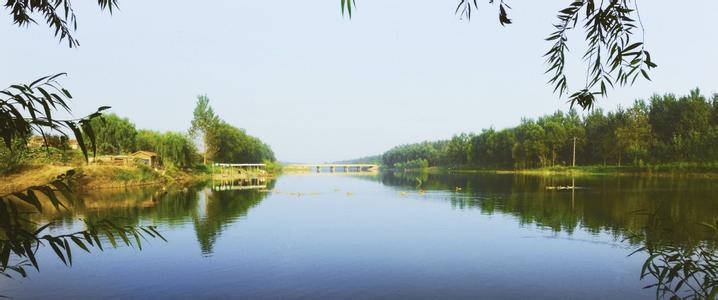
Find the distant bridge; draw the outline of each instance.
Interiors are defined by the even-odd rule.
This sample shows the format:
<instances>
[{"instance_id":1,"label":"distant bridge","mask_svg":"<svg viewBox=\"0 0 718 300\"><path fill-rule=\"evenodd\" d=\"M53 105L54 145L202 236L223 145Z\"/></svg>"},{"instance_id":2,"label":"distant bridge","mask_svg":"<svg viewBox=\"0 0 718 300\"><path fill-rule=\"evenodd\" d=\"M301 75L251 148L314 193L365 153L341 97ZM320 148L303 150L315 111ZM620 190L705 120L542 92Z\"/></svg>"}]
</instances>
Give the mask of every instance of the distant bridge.
<instances>
[{"instance_id":1,"label":"distant bridge","mask_svg":"<svg viewBox=\"0 0 718 300\"><path fill-rule=\"evenodd\" d=\"M321 172L321 170L329 170L330 172L334 172L340 170L347 172L377 171L379 169L379 165L373 164L292 164L284 167L290 169L302 169L311 171L316 169L316 172Z\"/></svg>"}]
</instances>

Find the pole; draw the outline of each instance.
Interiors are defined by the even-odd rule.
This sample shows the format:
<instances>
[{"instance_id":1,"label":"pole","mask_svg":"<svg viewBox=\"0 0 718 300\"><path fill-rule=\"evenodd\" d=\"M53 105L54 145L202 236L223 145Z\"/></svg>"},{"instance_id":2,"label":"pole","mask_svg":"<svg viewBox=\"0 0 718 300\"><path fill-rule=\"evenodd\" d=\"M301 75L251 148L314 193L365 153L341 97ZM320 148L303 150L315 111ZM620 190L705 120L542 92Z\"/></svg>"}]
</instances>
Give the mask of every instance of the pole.
<instances>
[{"instance_id":1,"label":"pole","mask_svg":"<svg viewBox=\"0 0 718 300\"><path fill-rule=\"evenodd\" d=\"M573 161L572 166L575 167L576 159L576 137L574 137L573 140Z\"/></svg>"}]
</instances>

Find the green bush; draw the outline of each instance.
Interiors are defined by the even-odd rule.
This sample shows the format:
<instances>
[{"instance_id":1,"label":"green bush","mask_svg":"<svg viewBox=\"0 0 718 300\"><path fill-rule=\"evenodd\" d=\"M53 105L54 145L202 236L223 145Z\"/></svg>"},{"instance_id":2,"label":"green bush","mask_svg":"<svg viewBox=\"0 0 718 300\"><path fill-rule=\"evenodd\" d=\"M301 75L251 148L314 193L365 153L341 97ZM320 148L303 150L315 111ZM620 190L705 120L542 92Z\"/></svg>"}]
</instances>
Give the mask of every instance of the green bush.
<instances>
[{"instance_id":1,"label":"green bush","mask_svg":"<svg viewBox=\"0 0 718 300\"><path fill-rule=\"evenodd\" d=\"M394 168L400 169L411 170L422 169L426 169L430 166L429 165L428 161L425 159L414 159L416 160L412 160L404 162L396 163L394 164Z\"/></svg>"}]
</instances>

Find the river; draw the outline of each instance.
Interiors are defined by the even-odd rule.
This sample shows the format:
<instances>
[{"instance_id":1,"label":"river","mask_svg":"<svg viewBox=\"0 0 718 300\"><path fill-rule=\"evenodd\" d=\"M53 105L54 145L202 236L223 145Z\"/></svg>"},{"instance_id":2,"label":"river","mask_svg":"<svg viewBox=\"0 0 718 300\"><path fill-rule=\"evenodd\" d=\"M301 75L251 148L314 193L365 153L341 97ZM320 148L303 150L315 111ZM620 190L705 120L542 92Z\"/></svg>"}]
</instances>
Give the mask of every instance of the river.
<instances>
[{"instance_id":1,"label":"river","mask_svg":"<svg viewBox=\"0 0 718 300\"><path fill-rule=\"evenodd\" d=\"M86 253L76 248L72 267L64 266L49 248L39 250L40 272L32 270L27 278L0 279L0 294L20 299L145 298L309 298L389 298L586 299L655 299L656 287L643 288L657 281L651 275L641 279L642 266L649 254L643 247L662 249L661 244L691 249L701 244L715 254L715 236L704 223L714 222L718 212L718 185L715 180L682 178L586 176L573 178L485 174L414 174L386 172L377 174L288 174L267 182L199 184L183 188L155 187L121 191L104 191L86 195L72 212L49 212L33 217L39 223L52 222L51 231L58 234L84 228L84 220L108 219L122 225L156 225L168 242L152 238L142 244L142 248L124 246ZM545 187L576 185L576 190L549 190ZM241 185L267 185L263 188L241 190ZM690 293L685 286L679 292Z\"/></svg>"}]
</instances>

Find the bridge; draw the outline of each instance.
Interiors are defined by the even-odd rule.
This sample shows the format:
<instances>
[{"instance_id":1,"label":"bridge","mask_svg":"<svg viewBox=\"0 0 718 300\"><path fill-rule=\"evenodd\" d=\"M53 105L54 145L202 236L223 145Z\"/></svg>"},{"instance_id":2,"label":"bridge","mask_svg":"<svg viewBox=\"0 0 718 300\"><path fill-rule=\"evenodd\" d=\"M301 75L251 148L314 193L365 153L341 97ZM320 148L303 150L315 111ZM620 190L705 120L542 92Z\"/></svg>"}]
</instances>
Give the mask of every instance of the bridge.
<instances>
[{"instance_id":1,"label":"bridge","mask_svg":"<svg viewBox=\"0 0 718 300\"><path fill-rule=\"evenodd\" d=\"M293 164L285 166L286 169L299 169L311 171L316 169L316 172L321 172L321 170L329 170L329 172L334 172L340 170L347 172L378 171L380 165L372 164L333 164Z\"/></svg>"}]
</instances>

